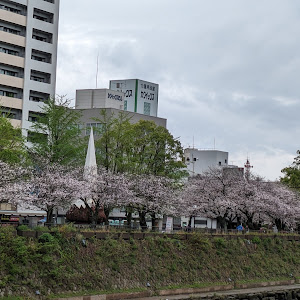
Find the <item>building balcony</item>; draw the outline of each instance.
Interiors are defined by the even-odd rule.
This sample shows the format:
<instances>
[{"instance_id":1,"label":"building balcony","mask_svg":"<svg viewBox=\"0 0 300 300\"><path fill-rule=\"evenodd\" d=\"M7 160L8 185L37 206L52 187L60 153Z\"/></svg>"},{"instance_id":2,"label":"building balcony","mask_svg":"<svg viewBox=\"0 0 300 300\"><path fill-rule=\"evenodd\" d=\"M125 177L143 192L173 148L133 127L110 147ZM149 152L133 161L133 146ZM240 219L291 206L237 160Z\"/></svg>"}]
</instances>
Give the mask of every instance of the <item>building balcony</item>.
<instances>
[{"instance_id":1,"label":"building balcony","mask_svg":"<svg viewBox=\"0 0 300 300\"><path fill-rule=\"evenodd\" d=\"M23 89L24 85L24 79L22 78L0 74L0 85L4 85L6 86L13 87L21 89Z\"/></svg>"},{"instance_id":2,"label":"building balcony","mask_svg":"<svg viewBox=\"0 0 300 300\"><path fill-rule=\"evenodd\" d=\"M27 20L26 16L1 9L0 10L0 19L7 22L20 25L26 27Z\"/></svg>"},{"instance_id":3,"label":"building balcony","mask_svg":"<svg viewBox=\"0 0 300 300\"><path fill-rule=\"evenodd\" d=\"M20 35L17 35L3 31L0 31L0 40L10 44L19 46L24 47L25 47L26 43L26 38Z\"/></svg>"},{"instance_id":4,"label":"building balcony","mask_svg":"<svg viewBox=\"0 0 300 300\"><path fill-rule=\"evenodd\" d=\"M22 121L21 120L13 119L9 119L10 123L12 124L14 128L21 128L22 126Z\"/></svg>"},{"instance_id":5,"label":"building balcony","mask_svg":"<svg viewBox=\"0 0 300 300\"><path fill-rule=\"evenodd\" d=\"M11 108L18 109L22 110L23 103L22 99L15 98L11 97L4 96L0 96L0 106Z\"/></svg>"},{"instance_id":6,"label":"building balcony","mask_svg":"<svg viewBox=\"0 0 300 300\"><path fill-rule=\"evenodd\" d=\"M24 68L25 64L25 59L22 57L12 55L0 52L0 63L17 67Z\"/></svg>"}]
</instances>

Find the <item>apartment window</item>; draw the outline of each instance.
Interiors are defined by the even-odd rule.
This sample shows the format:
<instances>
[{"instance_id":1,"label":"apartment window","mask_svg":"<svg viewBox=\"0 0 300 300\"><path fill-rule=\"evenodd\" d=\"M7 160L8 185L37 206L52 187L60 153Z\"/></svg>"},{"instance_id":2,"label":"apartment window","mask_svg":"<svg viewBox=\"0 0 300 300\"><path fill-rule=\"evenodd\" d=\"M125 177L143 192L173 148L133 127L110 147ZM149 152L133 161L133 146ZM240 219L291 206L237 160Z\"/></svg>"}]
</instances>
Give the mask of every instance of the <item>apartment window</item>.
<instances>
[{"instance_id":1,"label":"apartment window","mask_svg":"<svg viewBox=\"0 0 300 300\"><path fill-rule=\"evenodd\" d=\"M39 82L44 83L50 84L50 80L51 76L49 73L39 72L40 71L31 70L31 74L30 78L31 80Z\"/></svg>"},{"instance_id":2,"label":"apartment window","mask_svg":"<svg viewBox=\"0 0 300 300\"><path fill-rule=\"evenodd\" d=\"M38 117L39 116L29 115L28 120L28 121L32 122L36 122Z\"/></svg>"},{"instance_id":3,"label":"apartment window","mask_svg":"<svg viewBox=\"0 0 300 300\"><path fill-rule=\"evenodd\" d=\"M19 52L14 50L12 50L2 47L0 47L0 52L12 55L19 56Z\"/></svg>"},{"instance_id":4,"label":"apartment window","mask_svg":"<svg viewBox=\"0 0 300 300\"><path fill-rule=\"evenodd\" d=\"M220 160L219 162L219 166L223 165L222 164Z\"/></svg>"},{"instance_id":5,"label":"apartment window","mask_svg":"<svg viewBox=\"0 0 300 300\"><path fill-rule=\"evenodd\" d=\"M10 112L6 112L2 111L1 113L2 117L8 118L11 119L18 119L15 117L17 117L15 113Z\"/></svg>"},{"instance_id":6,"label":"apartment window","mask_svg":"<svg viewBox=\"0 0 300 300\"><path fill-rule=\"evenodd\" d=\"M53 13L48 12L35 8L34 7L33 18L36 19L37 19L44 22L53 23Z\"/></svg>"},{"instance_id":7,"label":"apartment window","mask_svg":"<svg viewBox=\"0 0 300 300\"><path fill-rule=\"evenodd\" d=\"M37 102L41 102L43 99L41 97L35 96L30 96L29 99L31 101Z\"/></svg>"},{"instance_id":8,"label":"apartment window","mask_svg":"<svg viewBox=\"0 0 300 300\"><path fill-rule=\"evenodd\" d=\"M51 63L52 57L53 56L49 53L44 52L33 49L32 48L32 52L31 59L34 60L47 63Z\"/></svg>"},{"instance_id":9,"label":"apartment window","mask_svg":"<svg viewBox=\"0 0 300 300\"><path fill-rule=\"evenodd\" d=\"M225 164L227 164L227 159L225 159Z\"/></svg>"},{"instance_id":10,"label":"apartment window","mask_svg":"<svg viewBox=\"0 0 300 300\"><path fill-rule=\"evenodd\" d=\"M21 31L14 29L4 26L0 26L0 30L6 32L17 35L21 35Z\"/></svg>"},{"instance_id":11,"label":"apartment window","mask_svg":"<svg viewBox=\"0 0 300 300\"><path fill-rule=\"evenodd\" d=\"M45 78L34 75L33 74L30 78L31 80L39 82L45 82Z\"/></svg>"},{"instance_id":12,"label":"apartment window","mask_svg":"<svg viewBox=\"0 0 300 300\"><path fill-rule=\"evenodd\" d=\"M32 54L31 59L36 60L41 62L45 62L46 59L42 57L35 55L33 55Z\"/></svg>"},{"instance_id":13,"label":"apartment window","mask_svg":"<svg viewBox=\"0 0 300 300\"><path fill-rule=\"evenodd\" d=\"M15 77L19 74L17 72L9 71L11 70L0 69L0 74L8 75L9 76L13 76Z\"/></svg>"},{"instance_id":14,"label":"apartment window","mask_svg":"<svg viewBox=\"0 0 300 300\"><path fill-rule=\"evenodd\" d=\"M21 10L14 8L4 5L0 4L0 9L6 10L14 13L21 14Z\"/></svg>"},{"instance_id":15,"label":"apartment window","mask_svg":"<svg viewBox=\"0 0 300 300\"><path fill-rule=\"evenodd\" d=\"M36 122L39 118L44 116L44 114L36 112L30 111L29 110L28 121L32 122Z\"/></svg>"},{"instance_id":16,"label":"apartment window","mask_svg":"<svg viewBox=\"0 0 300 300\"><path fill-rule=\"evenodd\" d=\"M43 1L51 3L54 3L54 0L43 0Z\"/></svg>"},{"instance_id":17,"label":"apartment window","mask_svg":"<svg viewBox=\"0 0 300 300\"><path fill-rule=\"evenodd\" d=\"M150 115L151 108L151 104L146 102L144 102L144 115Z\"/></svg>"},{"instance_id":18,"label":"apartment window","mask_svg":"<svg viewBox=\"0 0 300 300\"><path fill-rule=\"evenodd\" d=\"M7 107L2 107L1 111L0 116L2 115L4 117L12 119L21 120L22 118L22 111L18 109L15 109Z\"/></svg>"},{"instance_id":19,"label":"apartment window","mask_svg":"<svg viewBox=\"0 0 300 300\"><path fill-rule=\"evenodd\" d=\"M33 29L33 31L32 38L39 41L50 43L52 43L52 34L50 33L35 29Z\"/></svg>"},{"instance_id":20,"label":"apartment window","mask_svg":"<svg viewBox=\"0 0 300 300\"><path fill-rule=\"evenodd\" d=\"M33 35L32 38L40 41L47 42L47 39L44 37L39 36L37 35Z\"/></svg>"},{"instance_id":21,"label":"apartment window","mask_svg":"<svg viewBox=\"0 0 300 300\"><path fill-rule=\"evenodd\" d=\"M33 18L43 21L47 21L48 20L44 17L36 15L33 15Z\"/></svg>"},{"instance_id":22,"label":"apartment window","mask_svg":"<svg viewBox=\"0 0 300 300\"><path fill-rule=\"evenodd\" d=\"M50 95L45 93L38 92L36 91L30 90L30 94L29 99L30 101L39 102L46 102L50 97Z\"/></svg>"},{"instance_id":23,"label":"apartment window","mask_svg":"<svg viewBox=\"0 0 300 300\"><path fill-rule=\"evenodd\" d=\"M16 98L17 93L16 95L16 93L2 90L0 90L0 96L4 96L9 97Z\"/></svg>"}]
</instances>

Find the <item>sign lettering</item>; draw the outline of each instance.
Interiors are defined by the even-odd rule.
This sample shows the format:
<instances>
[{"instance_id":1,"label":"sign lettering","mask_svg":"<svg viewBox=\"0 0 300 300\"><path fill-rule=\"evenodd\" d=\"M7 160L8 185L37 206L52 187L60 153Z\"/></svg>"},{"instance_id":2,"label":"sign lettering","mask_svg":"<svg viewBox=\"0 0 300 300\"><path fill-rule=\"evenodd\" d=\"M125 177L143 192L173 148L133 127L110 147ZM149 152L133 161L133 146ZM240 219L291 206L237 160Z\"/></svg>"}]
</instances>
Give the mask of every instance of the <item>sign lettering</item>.
<instances>
[{"instance_id":1,"label":"sign lettering","mask_svg":"<svg viewBox=\"0 0 300 300\"><path fill-rule=\"evenodd\" d=\"M114 95L110 93L108 93L108 97L109 99L113 99L119 101L123 101L122 96L116 95Z\"/></svg>"},{"instance_id":2,"label":"sign lettering","mask_svg":"<svg viewBox=\"0 0 300 300\"><path fill-rule=\"evenodd\" d=\"M146 99L152 101L154 101L155 94L154 93L150 93L141 91L141 98Z\"/></svg>"}]
</instances>

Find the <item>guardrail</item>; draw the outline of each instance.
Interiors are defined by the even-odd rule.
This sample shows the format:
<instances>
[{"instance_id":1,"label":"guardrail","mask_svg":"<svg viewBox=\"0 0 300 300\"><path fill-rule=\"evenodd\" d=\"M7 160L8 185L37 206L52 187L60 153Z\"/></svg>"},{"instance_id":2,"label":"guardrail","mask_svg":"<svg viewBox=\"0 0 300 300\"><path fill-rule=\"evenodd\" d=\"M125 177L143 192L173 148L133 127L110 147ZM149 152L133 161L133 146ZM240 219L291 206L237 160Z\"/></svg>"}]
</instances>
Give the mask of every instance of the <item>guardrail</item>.
<instances>
[{"instance_id":1,"label":"guardrail","mask_svg":"<svg viewBox=\"0 0 300 300\"><path fill-rule=\"evenodd\" d=\"M90 230L109 231L113 232L117 231L132 232L145 232L168 233L191 233L196 232L206 234L226 234L230 235L235 234L293 234L299 234L299 232L293 231L281 231L269 229L263 227L259 230L252 230L246 229L242 230L234 229L221 229L199 228L190 228L186 227L184 228L178 227L171 230L167 230L164 228L158 227L143 229L139 227L134 227L123 225L105 225L79 224L73 224L74 227L79 230ZM48 227L49 229L57 227L64 226L64 224L45 223L42 227ZM0 226L11 226L18 227L19 225L18 223L4 222L0 222ZM29 225L26 225L31 229L41 226L41 225L33 227Z\"/></svg>"}]
</instances>

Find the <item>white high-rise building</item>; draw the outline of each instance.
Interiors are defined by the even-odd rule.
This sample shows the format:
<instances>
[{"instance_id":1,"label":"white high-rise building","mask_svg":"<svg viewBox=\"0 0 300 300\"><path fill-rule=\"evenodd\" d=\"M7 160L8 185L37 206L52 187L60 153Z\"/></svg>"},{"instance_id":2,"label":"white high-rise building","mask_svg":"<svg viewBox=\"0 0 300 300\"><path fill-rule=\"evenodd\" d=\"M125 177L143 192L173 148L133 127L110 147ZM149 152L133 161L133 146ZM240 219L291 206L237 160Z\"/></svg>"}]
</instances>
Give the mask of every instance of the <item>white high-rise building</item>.
<instances>
[{"instance_id":1,"label":"white high-rise building","mask_svg":"<svg viewBox=\"0 0 300 300\"><path fill-rule=\"evenodd\" d=\"M12 124L24 128L24 135L26 135L31 126L35 113L40 111L44 101L51 97L55 96L56 76L57 52L59 5L60 0L0 0L0 105L4 111L9 111Z\"/></svg>"}]
</instances>

